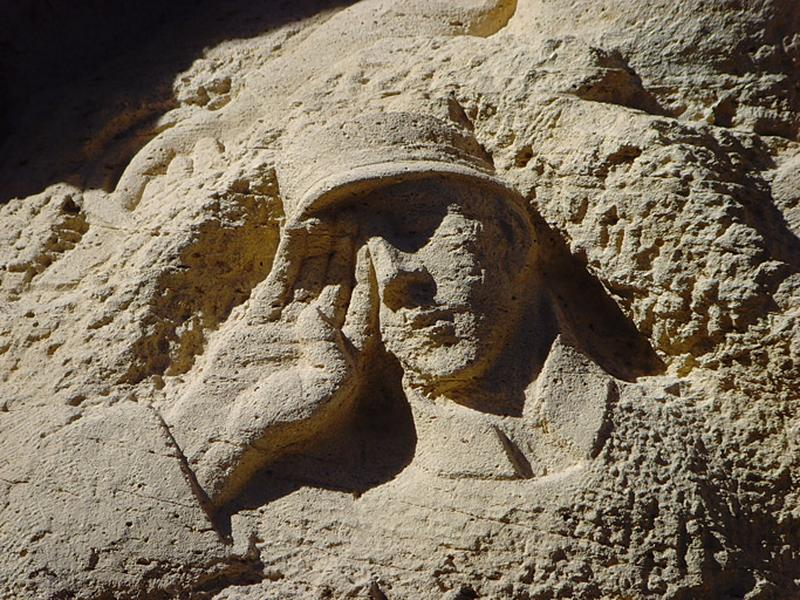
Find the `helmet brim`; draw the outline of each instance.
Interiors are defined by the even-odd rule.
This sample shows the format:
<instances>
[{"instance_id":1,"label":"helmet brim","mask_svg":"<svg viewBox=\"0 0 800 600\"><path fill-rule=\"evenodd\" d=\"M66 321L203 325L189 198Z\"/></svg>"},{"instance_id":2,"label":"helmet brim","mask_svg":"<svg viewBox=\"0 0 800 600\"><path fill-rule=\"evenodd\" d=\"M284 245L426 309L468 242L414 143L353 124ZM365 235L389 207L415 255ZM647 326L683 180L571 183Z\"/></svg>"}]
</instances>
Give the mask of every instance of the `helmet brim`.
<instances>
[{"instance_id":1,"label":"helmet brim","mask_svg":"<svg viewBox=\"0 0 800 600\"><path fill-rule=\"evenodd\" d=\"M367 193L373 190L388 187L405 182L443 176L453 177L487 186L513 198L520 208L524 208L524 201L516 190L491 174L464 164L424 160L396 161L362 165L337 174L330 175L312 184L305 192L291 221L300 222L336 205Z\"/></svg>"}]
</instances>

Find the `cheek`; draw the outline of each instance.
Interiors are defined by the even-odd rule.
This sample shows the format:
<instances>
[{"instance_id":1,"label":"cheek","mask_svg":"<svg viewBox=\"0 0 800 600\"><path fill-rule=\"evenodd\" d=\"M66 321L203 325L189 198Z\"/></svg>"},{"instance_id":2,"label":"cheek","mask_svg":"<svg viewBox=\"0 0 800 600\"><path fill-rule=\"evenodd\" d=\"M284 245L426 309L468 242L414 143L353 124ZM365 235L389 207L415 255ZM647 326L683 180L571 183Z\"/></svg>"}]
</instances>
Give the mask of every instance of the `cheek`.
<instances>
[{"instance_id":1,"label":"cheek","mask_svg":"<svg viewBox=\"0 0 800 600\"><path fill-rule=\"evenodd\" d=\"M399 312L393 311L383 304L381 304L379 308L379 323L382 336L386 339L387 336L395 335L403 327L401 327L404 321Z\"/></svg>"},{"instance_id":2,"label":"cheek","mask_svg":"<svg viewBox=\"0 0 800 600\"><path fill-rule=\"evenodd\" d=\"M453 235L434 240L423 249L419 255L425 267L432 277L436 284L435 302L439 305L468 305L477 299L476 296L485 284L486 275L474 237Z\"/></svg>"},{"instance_id":3,"label":"cheek","mask_svg":"<svg viewBox=\"0 0 800 600\"><path fill-rule=\"evenodd\" d=\"M472 264L450 264L440 273L434 273L433 277L437 284L437 289L435 297L435 304L441 306L449 306L468 308L473 308L473 304L481 295L485 280L482 271Z\"/></svg>"},{"instance_id":4,"label":"cheek","mask_svg":"<svg viewBox=\"0 0 800 600\"><path fill-rule=\"evenodd\" d=\"M463 307L475 315L478 321L493 320L499 312L504 314L507 306L515 294L515 277L520 267L509 264L506 247L502 245L505 240L486 237L488 239L463 238L455 243L424 249L431 252L432 256L426 260L426 265L437 284L436 303L441 306Z\"/></svg>"},{"instance_id":5,"label":"cheek","mask_svg":"<svg viewBox=\"0 0 800 600\"><path fill-rule=\"evenodd\" d=\"M418 336L419 331L412 328L404 317L404 310L394 311L382 304L379 309L379 329L381 337L387 349L395 355L401 356L415 351L415 341Z\"/></svg>"}]
</instances>

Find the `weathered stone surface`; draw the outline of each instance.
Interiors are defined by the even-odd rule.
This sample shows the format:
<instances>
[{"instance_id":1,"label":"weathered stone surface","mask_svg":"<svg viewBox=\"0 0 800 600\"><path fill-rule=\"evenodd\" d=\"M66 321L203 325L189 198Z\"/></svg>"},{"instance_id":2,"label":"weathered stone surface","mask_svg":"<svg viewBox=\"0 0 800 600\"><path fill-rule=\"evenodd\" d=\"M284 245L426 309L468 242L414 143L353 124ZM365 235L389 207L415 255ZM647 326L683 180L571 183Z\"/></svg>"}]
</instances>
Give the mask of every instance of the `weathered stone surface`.
<instances>
[{"instance_id":1,"label":"weathered stone surface","mask_svg":"<svg viewBox=\"0 0 800 600\"><path fill-rule=\"evenodd\" d=\"M361 2L186 4L141 44L132 37L84 76L33 79L4 98L14 112L0 157L0 597L19 598L713 598L800 598L800 97L800 8L791 0L687 2L504 0ZM31 64L43 64L22 33L43 7L31 1L5 11L16 25L6 41ZM71 22L113 21L106 10ZM82 40L70 57L92 51Z\"/></svg>"}]
</instances>

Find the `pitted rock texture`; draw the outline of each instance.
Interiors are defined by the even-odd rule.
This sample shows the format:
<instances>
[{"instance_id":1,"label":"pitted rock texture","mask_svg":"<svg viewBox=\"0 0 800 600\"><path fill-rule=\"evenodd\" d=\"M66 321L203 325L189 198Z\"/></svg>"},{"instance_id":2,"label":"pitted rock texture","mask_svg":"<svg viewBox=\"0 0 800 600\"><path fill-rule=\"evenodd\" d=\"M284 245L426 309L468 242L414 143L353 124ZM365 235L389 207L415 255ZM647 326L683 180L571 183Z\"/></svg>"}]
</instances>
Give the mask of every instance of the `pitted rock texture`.
<instances>
[{"instance_id":1,"label":"pitted rock texture","mask_svg":"<svg viewBox=\"0 0 800 600\"><path fill-rule=\"evenodd\" d=\"M664 2L515 0L173 3L158 14L32 0L5 9L3 106L0 178L0 598L243 598L786 599L800 598L800 8L793 0ZM64 52L50 60L31 40L36 27Z\"/></svg>"}]
</instances>

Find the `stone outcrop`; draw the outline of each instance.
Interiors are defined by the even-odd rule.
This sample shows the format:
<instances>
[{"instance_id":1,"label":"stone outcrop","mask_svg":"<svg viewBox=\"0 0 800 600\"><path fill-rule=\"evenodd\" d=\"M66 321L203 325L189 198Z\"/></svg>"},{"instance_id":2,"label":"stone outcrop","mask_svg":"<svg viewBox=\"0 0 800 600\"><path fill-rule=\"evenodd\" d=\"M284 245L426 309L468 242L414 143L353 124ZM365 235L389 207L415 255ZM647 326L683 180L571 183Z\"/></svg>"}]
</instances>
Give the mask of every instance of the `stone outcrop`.
<instances>
[{"instance_id":1,"label":"stone outcrop","mask_svg":"<svg viewBox=\"0 0 800 600\"><path fill-rule=\"evenodd\" d=\"M110 31L129 14L99 7L72 15L55 39L76 39L69 76L41 69L22 86L23 65L46 64L25 34L43 11L69 13L62 3L27 2L5 10L14 26L4 40L21 62L5 66L7 118L0 162L0 598L510 598L705 598L792 599L800 596L800 56L800 7L790 0L661 2L514 0L364 0L357 2L174 3L161 27L150 30L151 12L130 19L139 29L115 46ZM107 25L95 48L78 32L95 22Z\"/></svg>"}]
</instances>

